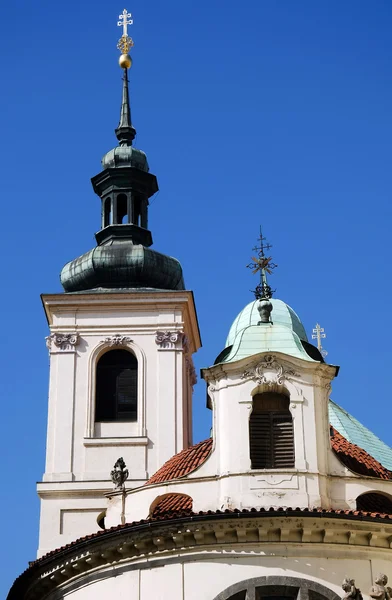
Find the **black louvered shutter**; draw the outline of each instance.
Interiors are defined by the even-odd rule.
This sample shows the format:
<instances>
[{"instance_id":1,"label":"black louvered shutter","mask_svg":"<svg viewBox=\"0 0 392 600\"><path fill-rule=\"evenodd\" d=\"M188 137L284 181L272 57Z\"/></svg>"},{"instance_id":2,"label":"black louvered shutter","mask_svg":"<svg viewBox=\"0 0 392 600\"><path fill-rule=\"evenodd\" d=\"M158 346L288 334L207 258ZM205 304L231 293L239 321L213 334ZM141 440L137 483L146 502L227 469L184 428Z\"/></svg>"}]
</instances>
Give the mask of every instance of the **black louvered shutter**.
<instances>
[{"instance_id":1,"label":"black louvered shutter","mask_svg":"<svg viewBox=\"0 0 392 600\"><path fill-rule=\"evenodd\" d=\"M263 412L252 412L249 424L251 469L257 469L284 468L291 468L295 466L294 443L294 435L292 418L289 412L278 413L270 411Z\"/></svg>"},{"instance_id":2,"label":"black louvered shutter","mask_svg":"<svg viewBox=\"0 0 392 600\"><path fill-rule=\"evenodd\" d=\"M293 424L291 414L288 415L276 414L272 416L272 427L273 449L273 464L274 468L289 468L294 467L294 447Z\"/></svg>"},{"instance_id":3,"label":"black louvered shutter","mask_svg":"<svg viewBox=\"0 0 392 600\"><path fill-rule=\"evenodd\" d=\"M270 415L267 411L266 413L252 413L250 420L250 448L251 468L255 469L272 468L272 450L271 427L271 422Z\"/></svg>"},{"instance_id":4,"label":"black louvered shutter","mask_svg":"<svg viewBox=\"0 0 392 600\"><path fill-rule=\"evenodd\" d=\"M117 416L118 420L122 420L137 421L137 368L127 368L122 370L117 374L116 389L116 394Z\"/></svg>"}]
</instances>

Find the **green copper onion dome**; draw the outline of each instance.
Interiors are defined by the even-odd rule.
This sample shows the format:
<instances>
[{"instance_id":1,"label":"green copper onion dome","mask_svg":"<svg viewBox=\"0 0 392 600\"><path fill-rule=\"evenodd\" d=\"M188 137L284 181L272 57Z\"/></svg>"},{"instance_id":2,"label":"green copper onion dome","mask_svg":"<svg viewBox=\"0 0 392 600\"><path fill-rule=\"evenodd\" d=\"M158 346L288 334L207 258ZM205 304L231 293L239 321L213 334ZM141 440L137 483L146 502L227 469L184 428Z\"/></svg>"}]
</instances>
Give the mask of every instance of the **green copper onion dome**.
<instances>
[{"instance_id":1,"label":"green copper onion dome","mask_svg":"<svg viewBox=\"0 0 392 600\"><path fill-rule=\"evenodd\" d=\"M155 175L149 173L149 167L145 153L131 146L136 133L131 120L127 71L132 62L127 54L124 60L119 62L123 67L123 83L122 100L119 124L115 131L119 145L105 154L102 160L103 170L92 179L93 190L101 199L101 230L96 233L97 246L85 254L66 264L62 270L60 277L65 292L78 292L94 290L137 289L182 290L184 285L181 265L176 259L158 252L150 248L153 242L151 233L148 228L148 212L149 198L158 191L158 185Z\"/></svg>"},{"instance_id":2,"label":"green copper onion dome","mask_svg":"<svg viewBox=\"0 0 392 600\"><path fill-rule=\"evenodd\" d=\"M260 304L264 299L257 299L247 305L236 317L230 329L224 349L216 359L215 364L235 361L264 352L279 352L300 358L304 360L324 362L319 350L308 342L305 330L298 316L292 308L280 299L271 298L268 300L272 305L269 322L261 322L260 317Z\"/></svg>"}]
</instances>

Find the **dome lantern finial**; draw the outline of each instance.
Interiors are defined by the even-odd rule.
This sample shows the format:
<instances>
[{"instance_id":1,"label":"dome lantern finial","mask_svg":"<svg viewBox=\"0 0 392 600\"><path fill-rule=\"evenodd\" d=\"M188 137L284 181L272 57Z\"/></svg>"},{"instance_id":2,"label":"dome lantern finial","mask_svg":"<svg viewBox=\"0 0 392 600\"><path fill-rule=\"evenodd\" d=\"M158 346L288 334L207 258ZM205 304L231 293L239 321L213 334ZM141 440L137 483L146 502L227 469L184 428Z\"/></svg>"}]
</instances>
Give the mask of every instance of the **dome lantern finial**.
<instances>
[{"instance_id":1,"label":"dome lantern finial","mask_svg":"<svg viewBox=\"0 0 392 600\"><path fill-rule=\"evenodd\" d=\"M271 323L270 315L273 307L269 299L273 296L273 291L268 283L267 274L272 274L273 270L278 266L272 261L272 256L267 257L264 250L268 250L273 246L267 242L265 237L263 237L261 227L260 225L260 233L258 239L258 244L253 248L253 252L257 252L257 256L252 257L252 262L246 266L252 269L252 273L255 274L259 273L260 281L253 292L254 292L256 300L259 300L258 310L260 315L260 323Z\"/></svg>"},{"instance_id":2,"label":"dome lantern finial","mask_svg":"<svg viewBox=\"0 0 392 600\"><path fill-rule=\"evenodd\" d=\"M131 146L136 133L136 131L132 125L129 95L127 70L132 66L132 60L129 54L130 49L134 46L133 40L128 35L128 26L133 24L132 16L125 8L119 18L117 25L123 28L123 34L118 42L117 46L121 53L119 63L124 72L123 77L123 87L122 100L119 124L115 132L121 146Z\"/></svg>"}]
</instances>

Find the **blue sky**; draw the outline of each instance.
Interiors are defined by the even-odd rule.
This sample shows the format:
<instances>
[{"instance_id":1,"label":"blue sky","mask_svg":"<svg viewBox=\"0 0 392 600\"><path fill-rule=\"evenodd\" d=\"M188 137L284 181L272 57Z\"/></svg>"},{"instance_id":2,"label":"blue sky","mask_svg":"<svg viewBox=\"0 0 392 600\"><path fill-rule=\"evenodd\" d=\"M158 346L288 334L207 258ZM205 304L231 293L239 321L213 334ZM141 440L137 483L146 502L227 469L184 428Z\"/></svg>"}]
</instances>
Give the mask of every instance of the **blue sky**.
<instances>
[{"instance_id":1,"label":"blue sky","mask_svg":"<svg viewBox=\"0 0 392 600\"><path fill-rule=\"evenodd\" d=\"M136 0L126 8L133 13L134 63L130 78L133 121L138 133L135 145L147 153L152 172L158 176L160 190L151 203L150 220L155 248L181 260L188 289L194 290L204 348L194 357L197 369L210 365L223 346L229 328L237 313L251 300L254 282L247 266L260 224L273 245L273 257L279 266L271 281L277 296L297 310L309 334L317 320L325 327L329 362L342 366L331 397L386 441L390 443L390 393L388 376L392 337L390 264L392 117L392 4L387 0L354 0L319 2L311 0L178 1ZM125 6L101 0L62 3L21 1L3 3L0 24L0 145L2 229L1 296L2 331L0 396L3 408L0 439L2 463L3 533L7 551L1 562L0 597L36 553L39 509L34 485L44 471L48 379L47 328L40 300L41 292L60 292L59 273L64 264L94 246L93 234L99 229L100 202L91 189L90 178L99 172L101 155L114 146L121 91L121 73L117 63L117 16ZM210 416L206 409L203 381L195 388L195 442L209 436Z\"/></svg>"}]
</instances>

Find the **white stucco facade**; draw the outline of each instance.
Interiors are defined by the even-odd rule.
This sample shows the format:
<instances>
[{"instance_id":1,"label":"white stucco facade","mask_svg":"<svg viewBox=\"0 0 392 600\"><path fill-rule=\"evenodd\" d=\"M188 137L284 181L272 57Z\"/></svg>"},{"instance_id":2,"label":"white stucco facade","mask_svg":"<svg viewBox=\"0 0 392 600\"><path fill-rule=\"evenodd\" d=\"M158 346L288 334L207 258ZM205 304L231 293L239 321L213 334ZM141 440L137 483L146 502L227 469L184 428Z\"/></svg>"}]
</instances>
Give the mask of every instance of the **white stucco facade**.
<instances>
[{"instance_id":1,"label":"white stucco facade","mask_svg":"<svg viewBox=\"0 0 392 600\"><path fill-rule=\"evenodd\" d=\"M50 356L50 377L46 466L42 482L37 485L41 503L40 538L39 555L97 529L97 517L106 507L105 493L111 489L110 471L118 458L122 455L130 469L129 484L132 488L141 485L171 456L192 443L192 389L196 379L191 355L201 346L193 298L190 292L136 292L132 293L101 293L42 296L50 328L50 335L47 340ZM106 352L114 348L125 348L136 356L138 363L138 416L136 422L96 422L94 411L95 403L95 377L97 361Z\"/></svg>"}]
</instances>

